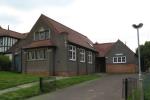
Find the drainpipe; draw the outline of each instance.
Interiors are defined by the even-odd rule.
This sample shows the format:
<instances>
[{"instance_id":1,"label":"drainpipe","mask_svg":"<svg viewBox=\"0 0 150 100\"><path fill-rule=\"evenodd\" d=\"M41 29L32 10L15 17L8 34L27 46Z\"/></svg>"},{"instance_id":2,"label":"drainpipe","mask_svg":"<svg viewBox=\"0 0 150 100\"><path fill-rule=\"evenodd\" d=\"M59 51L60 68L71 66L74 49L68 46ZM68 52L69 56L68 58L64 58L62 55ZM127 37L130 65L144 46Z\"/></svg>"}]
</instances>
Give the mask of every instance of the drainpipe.
<instances>
[{"instance_id":1,"label":"drainpipe","mask_svg":"<svg viewBox=\"0 0 150 100\"><path fill-rule=\"evenodd\" d=\"M79 48L77 48L76 51L76 57L77 59L76 58L77 64L77 75L79 75Z\"/></svg>"},{"instance_id":2,"label":"drainpipe","mask_svg":"<svg viewBox=\"0 0 150 100\"><path fill-rule=\"evenodd\" d=\"M89 53L85 52L86 56L86 74L88 74L88 58L87 54Z\"/></svg>"}]
</instances>

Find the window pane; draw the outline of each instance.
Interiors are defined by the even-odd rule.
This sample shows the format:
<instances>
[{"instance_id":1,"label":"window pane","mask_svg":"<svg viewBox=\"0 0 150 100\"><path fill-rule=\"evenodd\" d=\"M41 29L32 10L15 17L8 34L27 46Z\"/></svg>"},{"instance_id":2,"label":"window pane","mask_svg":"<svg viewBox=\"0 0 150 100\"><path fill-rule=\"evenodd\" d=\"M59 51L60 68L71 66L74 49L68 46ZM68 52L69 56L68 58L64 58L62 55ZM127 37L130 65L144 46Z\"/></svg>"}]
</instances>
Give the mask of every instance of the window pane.
<instances>
[{"instance_id":1,"label":"window pane","mask_svg":"<svg viewBox=\"0 0 150 100\"><path fill-rule=\"evenodd\" d=\"M39 35L40 40L44 40L45 38L45 32L40 32L40 37Z\"/></svg>"},{"instance_id":2,"label":"window pane","mask_svg":"<svg viewBox=\"0 0 150 100\"><path fill-rule=\"evenodd\" d=\"M118 57L118 62L121 62L121 57Z\"/></svg>"},{"instance_id":3,"label":"window pane","mask_svg":"<svg viewBox=\"0 0 150 100\"><path fill-rule=\"evenodd\" d=\"M39 32L36 32L34 35L34 39L37 40L39 40Z\"/></svg>"},{"instance_id":4,"label":"window pane","mask_svg":"<svg viewBox=\"0 0 150 100\"><path fill-rule=\"evenodd\" d=\"M68 45L68 56L69 60L74 60L75 62L76 58L76 47L72 45Z\"/></svg>"},{"instance_id":5,"label":"window pane","mask_svg":"<svg viewBox=\"0 0 150 100\"><path fill-rule=\"evenodd\" d=\"M0 38L0 46L4 45L3 44L3 38Z\"/></svg>"},{"instance_id":6,"label":"window pane","mask_svg":"<svg viewBox=\"0 0 150 100\"><path fill-rule=\"evenodd\" d=\"M117 57L114 57L113 60L113 62L117 62Z\"/></svg>"},{"instance_id":7,"label":"window pane","mask_svg":"<svg viewBox=\"0 0 150 100\"><path fill-rule=\"evenodd\" d=\"M122 62L126 62L126 57L122 57Z\"/></svg>"},{"instance_id":8,"label":"window pane","mask_svg":"<svg viewBox=\"0 0 150 100\"><path fill-rule=\"evenodd\" d=\"M50 30L46 30L45 33L45 39L49 39L50 37Z\"/></svg>"}]
</instances>

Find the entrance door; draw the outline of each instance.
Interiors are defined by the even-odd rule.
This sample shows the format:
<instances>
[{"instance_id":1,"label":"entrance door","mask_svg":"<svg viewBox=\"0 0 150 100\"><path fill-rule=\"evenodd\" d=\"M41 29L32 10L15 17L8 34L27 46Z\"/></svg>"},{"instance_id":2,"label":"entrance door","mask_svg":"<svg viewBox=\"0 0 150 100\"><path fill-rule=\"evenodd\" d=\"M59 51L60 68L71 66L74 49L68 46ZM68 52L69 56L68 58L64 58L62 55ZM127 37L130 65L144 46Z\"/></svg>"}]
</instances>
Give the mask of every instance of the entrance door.
<instances>
[{"instance_id":1,"label":"entrance door","mask_svg":"<svg viewBox=\"0 0 150 100\"><path fill-rule=\"evenodd\" d=\"M100 73L101 71L102 73L106 72L106 68L105 57L97 57L96 60L96 70L95 68L96 72Z\"/></svg>"},{"instance_id":2,"label":"entrance door","mask_svg":"<svg viewBox=\"0 0 150 100\"><path fill-rule=\"evenodd\" d=\"M14 56L15 69L15 71L20 72L21 72L22 68L21 67L21 58L19 54L18 54Z\"/></svg>"}]
</instances>

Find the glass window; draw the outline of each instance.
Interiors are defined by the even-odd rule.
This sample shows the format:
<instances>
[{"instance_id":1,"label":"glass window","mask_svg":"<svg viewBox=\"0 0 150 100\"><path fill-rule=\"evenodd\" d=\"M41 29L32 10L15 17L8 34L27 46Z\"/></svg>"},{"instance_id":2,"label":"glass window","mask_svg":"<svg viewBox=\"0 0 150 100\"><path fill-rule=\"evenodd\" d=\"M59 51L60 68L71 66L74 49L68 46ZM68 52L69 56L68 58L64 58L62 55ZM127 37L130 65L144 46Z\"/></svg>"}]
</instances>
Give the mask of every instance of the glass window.
<instances>
[{"instance_id":1,"label":"glass window","mask_svg":"<svg viewBox=\"0 0 150 100\"><path fill-rule=\"evenodd\" d=\"M90 50L88 53L88 63L92 64L92 52Z\"/></svg>"},{"instance_id":2,"label":"glass window","mask_svg":"<svg viewBox=\"0 0 150 100\"><path fill-rule=\"evenodd\" d=\"M41 60L46 59L46 49L39 49L41 50L36 49L38 50L29 51L27 55L27 59L30 60Z\"/></svg>"},{"instance_id":3,"label":"glass window","mask_svg":"<svg viewBox=\"0 0 150 100\"><path fill-rule=\"evenodd\" d=\"M80 49L80 62L85 62L85 50L84 49Z\"/></svg>"},{"instance_id":4,"label":"glass window","mask_svg":"<svg viewBox=\"0 0 150 100\"><path fill-rule=\"evenodd\" d=\"M6 44L5 42L5 45L8 46L8 37L6 37L5 40Z\"/></svg>"},{"instance_id":5,"label":"glass window","mask_svg":"<svg viewBox=\"0 0 150 100\"><path fill-rule=\"evenodd\" d=\"M124 57L126 56L122 57L122 62L126 63L126 57Z\"/></svg>"},{"instance_id":6,"label":"glass window","mask_svg":"<svg viewBox=\"0 0 150 100\"><path fill-rule=\"evenodd\" d=\"M41 30L43 31L35 32L34 35L34 40L43 40L51 38L50 37L50 30Z\"/></svg>"},{"instance_id":7,"label":"glass window","mask_svg":"<svg viewBox=\"0 0 150 100\"><path fill-rule=\"evenodd\" d=\"M32 60L32 52L30 50L27 54L27 58L28 60Z\"/></svg>"},{"instance_id":8,"label":"glass window","mask_svg":"<svg viewBox=\"0 0 150 100\"><path fill-rule=\"evenodd\" d=\"M10 36L9 38L8 36L8 46L11 46Z\"/></svg>"},{"instance_id":9,"label":"glass window","mask_svg":"<svg viewBox=\"0 0 150 100\"><path fill-rule=\"evenodd\" d=\"M3 47L5 44L5 37L3 37Z\"/></svg>"},{"instance_id":10,"label":"glass window","mask_svg":"<svg viewBox=\"0 0 150 100\"><path fill-rule=\"evenodd\" d=\"M39 40L39 32L36 32L34 35L34 40Z\"/></svg>"},{"instance_id":11,"label":"glass window","mask_svg":"<svg viewBox=\"0 0 150 100\"><path fill-rule=\"evenodd\" d=\"M69 60L76 61L76 46L70 45L68 45L68 56Z\"/></svg>"},{"instance_id":12,"label":"glass window","mask_svg":"<svg viewBox=\"0 0 150 100\"><path fill-rule=\"evenodd\" d=\"M3 38L0 38L0 46L3 46Z\"/></svg>"},{"instance_id":13,"label":"glass window","mask_svg":"<svg viewBox=\"0 0 150 100\"><path fill-rule=\"evenodd\" d=\"M117 57L114 57L113 60L113 62L117 62Z\"/></svg>"},{"instance_id":14,"label":"glass window","mask_svg":"<svg viewBox=\"0 0 150 100\"><path fill-rule=\"evenodd\" d=\"M45 33L45 38L48 39L50 38L50 30L46 30Z\"/></svg>"},{"instance_id":15,"label":"glass window","mask_svg":"<svg viewBox=\"0 0 150 100\"><path fill-rule=\"evenodd\" d=\"M118 57L118 62L121 62L121 57Z\"/></svg>"},{"instance_id":16,"label":"glass window","mask_svg":"<svg viewBox=\"0 0 150 100\"><path fill-rule=\"evenodd\" d=\"M126 63L126 56L120 56L118 57L113 57L113 63Z\"/></svg>"},{"instance_id":17,"label":"glass window","mask_svg":"<svg viewBox=\"0 0 150 100\"><path fill-rule=\"evenodd\" d=\"M39 33L39 38L40 40L44 40L45 38L45 32L44 31Z\"/></svg>"}]
</instances>

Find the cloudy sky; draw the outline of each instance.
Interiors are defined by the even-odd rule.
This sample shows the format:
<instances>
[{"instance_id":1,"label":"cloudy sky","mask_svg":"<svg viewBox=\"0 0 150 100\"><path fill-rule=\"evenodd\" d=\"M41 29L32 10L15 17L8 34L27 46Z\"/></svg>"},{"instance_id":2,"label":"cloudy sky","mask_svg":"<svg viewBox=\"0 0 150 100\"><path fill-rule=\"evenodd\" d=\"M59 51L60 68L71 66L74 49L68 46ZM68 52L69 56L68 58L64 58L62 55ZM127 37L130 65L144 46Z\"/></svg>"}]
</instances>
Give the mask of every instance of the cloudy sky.
<instances>
[{"instance_id":1,"label":"cloudy sky","mask_svg":"<svg viewBox=\"0 0 150 100\"><path fill-rule=\"evenodd\" d=\"M150 6L150 1L148 0L0 0L0 24L3 28L7 28L8 25L10 25L10 29L15 31L22 32L22 33L29 32L41 14L43 14L69 27L89 37L93 42L97 42L101 43L106 42L113 42L118 40L119 38L122 42L126 43L134 52L137 45L137 36L136 31L137 30L133 29L132 24L134 24L143 23L144 25L140 30L140 43L142 44L146 41L150 40Z\"/></svg>"}]
</instances>

